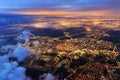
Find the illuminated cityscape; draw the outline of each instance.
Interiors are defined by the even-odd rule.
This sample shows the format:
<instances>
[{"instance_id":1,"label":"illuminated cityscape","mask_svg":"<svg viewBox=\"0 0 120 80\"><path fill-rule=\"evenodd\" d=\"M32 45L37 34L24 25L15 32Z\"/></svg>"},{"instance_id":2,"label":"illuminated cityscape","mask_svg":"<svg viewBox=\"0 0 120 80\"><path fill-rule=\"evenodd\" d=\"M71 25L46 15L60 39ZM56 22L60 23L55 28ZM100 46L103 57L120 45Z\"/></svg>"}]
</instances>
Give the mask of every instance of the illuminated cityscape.
<instances>
[{"instance_id":1,"label":"illuminated cityscape","mask_svg":"<svg viewBox=\"0 0 120 80\"><path fill-rule=\"evenodd\" d=\"M6 3L4 0L0 0L0 58L0 80L120 80L120 17L119 13L120 13L119 9L120 5L118 4L120 1L116 0L100 0L102 1L97 0L91 1L93 0L74 0L70 2L70 0L55 0L51 1L45 0L35 0L23 1L19 0L13 1L15 0L9 0Z\"/></svg>"}]
</instances>

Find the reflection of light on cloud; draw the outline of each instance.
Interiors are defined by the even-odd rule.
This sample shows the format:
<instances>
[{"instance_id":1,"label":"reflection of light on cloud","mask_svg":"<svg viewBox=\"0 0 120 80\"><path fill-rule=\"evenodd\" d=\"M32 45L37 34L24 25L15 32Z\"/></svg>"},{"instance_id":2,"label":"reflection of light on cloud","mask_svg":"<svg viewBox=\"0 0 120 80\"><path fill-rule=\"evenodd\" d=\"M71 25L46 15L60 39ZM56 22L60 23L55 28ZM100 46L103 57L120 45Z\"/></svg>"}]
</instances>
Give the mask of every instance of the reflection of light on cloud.
<instances>
[{"instance_id":1,"label":"reflection of light on cloud","mask_svg":"<svg viewBox=\"0 0 120 80\"><path fill-rule=\"evenodd\" d=\"M67 21L61 21L58 23L64 26L69 26L73 24Z\"/></svg>"},{"instance_id":2,"label":"reflection of light on cloud","mask_svg":"<svg viewBox=\"0 0 120 80\"><path fill-rule=\"evenodd\" d=\"M76 26L77 28L77 25L80 25L80 22L76 20L61 20L60 22L59 20L59 24L66 27L69 26L67 27L72 26Z\"/></svg>"},{"instance_id":3,"label":"reflection of light on cloud","mask_svg":"<svg viewBox=\"0 0 120 80\"><path fill-rule=\"evenodd\" d=\"M96 19L94 21L93 19L93 24L96 25L100 24L100 21Z\"/></svg>"},{"instance_id":4,"label":"reflection of light on cloud","mask_svg":"<svg viewBox=\"0 0 120 80\"><path fill-rule=\"evenodd\" d=\"M36 23L32 25L36 28L48 28L52 25L51 24L43 23Z\"/></svg>"},{"instance_id":5,"label":"reflection of light on cloud","mask_svg":"<svg viewBox=\"0 0 120 80\"><path fill-rule=\"evenodd\" d=\"M92 31L91 27L89 26L88 26L84 28L88 31Z\"/></svg>"}]
</instances>

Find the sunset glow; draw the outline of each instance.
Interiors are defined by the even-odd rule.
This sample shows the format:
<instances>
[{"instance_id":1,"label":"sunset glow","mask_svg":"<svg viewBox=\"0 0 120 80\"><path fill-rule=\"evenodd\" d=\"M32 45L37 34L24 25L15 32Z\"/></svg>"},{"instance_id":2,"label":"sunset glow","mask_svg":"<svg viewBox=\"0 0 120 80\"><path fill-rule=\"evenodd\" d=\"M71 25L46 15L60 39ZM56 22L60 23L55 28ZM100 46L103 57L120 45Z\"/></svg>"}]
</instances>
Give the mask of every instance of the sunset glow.
<instances>
[{"instance_id":1,"label":"sunset glow","mask_svg":"<svg viewBox=\"0 0 120 80\"><path fill-rule=\"evenodd\" d=\"M26 1L28 0L23 1L19 0L8 0L6 3L4 0L0 0L0 11L1 15L2 13L9 14L7 13L13 14L17 14L34 15L69 15L67 14L72 15L79 15L83 16L81 15L97 16L119 16L120 10L119 11L120 4L119 6L120 0L71 0L73 1L67 0L51 0L53 1L45 0L32 0Z\"/></svg>"},{"instance_id":2,"label":"sunset glow","mask_svg":"<svg viewBox=\"0 0 120 80\"><path fill-rule=\"evenodd\" d=\"M77 12L71 11L61 11L63 10L59 11L60 10L56 11L57 10L53 11L24 11L18 12L20 11L16 12L12 12L18 14L32 15L77 15L81 16L79 15L84 16L86 15L91 16L105 16L109 14L108 12L104 11L86 11L84 12L80 11L82 12L76 11Z\"/></svg>"}]
</instances>

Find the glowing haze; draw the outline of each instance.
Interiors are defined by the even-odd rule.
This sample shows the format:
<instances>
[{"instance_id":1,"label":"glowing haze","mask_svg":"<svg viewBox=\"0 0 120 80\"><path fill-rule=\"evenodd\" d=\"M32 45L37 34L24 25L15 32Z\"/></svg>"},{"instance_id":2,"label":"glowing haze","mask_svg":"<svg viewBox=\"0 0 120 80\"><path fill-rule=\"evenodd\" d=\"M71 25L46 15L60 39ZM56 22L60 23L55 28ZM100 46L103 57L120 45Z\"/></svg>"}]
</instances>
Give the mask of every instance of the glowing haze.
<instances>
[{"instance_id":1,"label":"glowing haze","mask_svg":"<svg viewBox=\"0 0 120 80\"><path fill-rule=\"evenodd\" d=\"M85 15L104 16L108 15L113 16L119 16L120 12L120 8L119 10L120 4L119 6L120 0L10 0L4 1L6 0L0 0L0 13L2 14L6 13L4 14L20 14L37 15L64 15L68 14L66 15Z\"/></svg>"}]
</instances>

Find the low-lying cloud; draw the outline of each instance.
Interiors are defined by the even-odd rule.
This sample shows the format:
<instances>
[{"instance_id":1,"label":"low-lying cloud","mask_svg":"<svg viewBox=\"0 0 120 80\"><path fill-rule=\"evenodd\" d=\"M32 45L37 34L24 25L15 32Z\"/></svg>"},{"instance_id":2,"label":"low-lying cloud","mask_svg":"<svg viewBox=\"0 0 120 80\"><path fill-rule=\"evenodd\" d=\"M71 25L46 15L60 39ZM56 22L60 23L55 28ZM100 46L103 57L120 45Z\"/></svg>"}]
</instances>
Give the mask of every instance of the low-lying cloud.
<instances>
[{"instance_id":1,"label":"low-lying cloud","mask_svg":"<svg viewBox=\"0 0 120 80\"><path fill-rule=\"evenodd\" d=\"M7 55L3 55L5 56L0 56L0 80L26 80L27 78L25 74L25 70L27 70L23 67L19 67L17 62L16 61L12 62L9 62L9 58L8 60L9 56Z\"/></svg>"}]
</instances>

